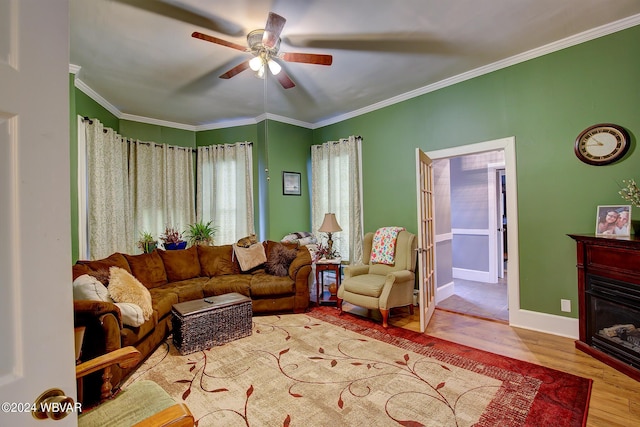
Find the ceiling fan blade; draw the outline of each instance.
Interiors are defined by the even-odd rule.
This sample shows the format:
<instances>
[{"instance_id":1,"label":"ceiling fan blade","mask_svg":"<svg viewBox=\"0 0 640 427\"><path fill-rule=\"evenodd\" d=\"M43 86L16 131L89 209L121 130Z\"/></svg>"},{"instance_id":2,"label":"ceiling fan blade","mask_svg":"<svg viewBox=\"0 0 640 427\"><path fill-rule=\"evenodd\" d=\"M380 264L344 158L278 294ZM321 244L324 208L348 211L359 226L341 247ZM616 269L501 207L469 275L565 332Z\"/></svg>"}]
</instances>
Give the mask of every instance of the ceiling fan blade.
<instances>
[{"instance_id":1,"label":"ceiling fan blade","mask_svg":"<svg viewBox=\"0 0 640 427\"><path fill-rule=\"evenodd\" d=\"M288 62L294 62L314 64L330 66L332 63L332 55L321 54L299 53L290 53L284 52L277 56Z\"/></svg>"},{"instance_id":2,"label":"ceiling fan blade","mask_svg":"<svg viewBox=\"0 0 640 427\"><path fill-rule=\"evenodd\" d=\"M282 86L285 89L287 89L295 87L295 84L290 78L284 70L280 70L282 71L276 75L275 76L278 81Z\"/></svg>"},{"instance_id":3,"label":"ceiling fan blade","mask_svg":"<svg viewBox=\"0 0 640 427\"><path fill-rule=\"evenodd\" d=\"M333 49L375 52L408 53L413 54L451 54L457 52L462 48L467 52L478 48L470 43L464 46L443 40L432 34L426 33L414 33L397 32L393 33L371 33L349 34L321 34L287 35L283 41L292 46L299 48Z\"/></svg>"},{"instance_id":4,"label":"ceiling fan blade","mask_svg":"<svg viewBox=\"0 0 640 427\"><path fill-rule=\"evenodd\" d=\"M228 47L245 52L247 51L247 47L231 42L212 36L207 35L199 32L193 32L192 37L207 41Z\"/></svg>"},{"instance_id":5,"label":"ceiling fan blade","mask_svg":"<svg viewBox=\"0 0 640 427\"><path fill-rule=\"evenodd\" d=\"M120 3L129 5L145 11L207 29L232 36L242 36L245 32L244 28L237 24L218 16L199 9L179 0L114 0Z\"/></svg>"},{"instance_id":6,"label":"ceiling fan blade","mask_svg":"<svg viewBox=\"0 0 640 427\"><path fill-rule=\"evenodd\" d=\"M277 14L270 12L265 27L262 41L263 45L269 48L273 48L277 43L283 28L286 22L285 18Z\"/></svg>"},{"instance_id":7,"label":"ceiling fan blade","mask_svg":"<svg viewBox=\"0 0 640 427\"><path fill-rule=\"evenodd\" d=\"M225 73L219 76L219 78L225 79L229 79L240 73L248 68L249 68L249 60L247 60L234 67Z\"/></svg>"}]
</instances>

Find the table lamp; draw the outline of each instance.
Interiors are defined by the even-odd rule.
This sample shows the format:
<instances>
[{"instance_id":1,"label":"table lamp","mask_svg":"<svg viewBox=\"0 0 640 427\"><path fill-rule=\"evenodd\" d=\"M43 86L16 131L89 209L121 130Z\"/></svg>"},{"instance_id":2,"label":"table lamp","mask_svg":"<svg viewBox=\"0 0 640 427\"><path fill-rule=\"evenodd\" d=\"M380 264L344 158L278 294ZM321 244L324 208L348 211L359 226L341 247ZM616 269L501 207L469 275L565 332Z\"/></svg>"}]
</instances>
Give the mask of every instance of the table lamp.
<instances>
[{"instance_id":1,"label":"table lamp","mask_svg":"<svg viewBox=\"0 0 640 427\"><path fill-rule=\"evenodd\" d=\"M327 233L328 237L327 243L328 245L328 252L327 259L333 259L333 254L332 245L333 247L332 233L342 231L342 229L339 225L337 221L334 213L326 213L324 217L323 222L321 226L317 231Z\"/></svg>"}]
</instances>

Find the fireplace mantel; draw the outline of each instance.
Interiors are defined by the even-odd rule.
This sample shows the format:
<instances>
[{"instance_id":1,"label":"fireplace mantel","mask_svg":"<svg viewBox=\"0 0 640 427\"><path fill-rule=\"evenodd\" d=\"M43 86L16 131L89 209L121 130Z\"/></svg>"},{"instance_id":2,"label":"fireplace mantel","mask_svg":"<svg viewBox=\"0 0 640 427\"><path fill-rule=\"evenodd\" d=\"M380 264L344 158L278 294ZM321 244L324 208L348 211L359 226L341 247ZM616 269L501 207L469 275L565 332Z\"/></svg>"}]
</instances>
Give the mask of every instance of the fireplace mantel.
<instances>
[{"instance_id":1,"label":"fireplace mantel","mask_svg":"<svg viewBox=\"0 0 640 427\"><path fill-rule=\"evenodd\" d=\"M603 326L598 324L604 310L598 311L604 307L611 306L612 317L626 310L631 314L619 316L627 321L633 320L640 329L640 318L636 318L640 310L640 237L635 236L614 238L591 235L571 235L577 245L579 324L579 339L575 343L575 347L640 382L640 360L635 350L625 350L632 354L627 358L625 354L618 355L615 348L612 350L607 348L608 344L598 345L602 340L597 330Z\"/></svg>"}]
</instances>

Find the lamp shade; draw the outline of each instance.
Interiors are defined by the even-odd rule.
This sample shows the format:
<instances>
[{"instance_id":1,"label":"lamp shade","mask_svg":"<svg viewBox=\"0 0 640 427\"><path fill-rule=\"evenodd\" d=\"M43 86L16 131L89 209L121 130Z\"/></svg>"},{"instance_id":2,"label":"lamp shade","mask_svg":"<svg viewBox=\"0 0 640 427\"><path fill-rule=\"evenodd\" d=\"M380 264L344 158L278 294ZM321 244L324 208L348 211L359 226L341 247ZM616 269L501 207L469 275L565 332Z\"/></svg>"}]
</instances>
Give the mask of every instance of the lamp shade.
<instances>
[{"instance_id":1,"label":"lamp shade","mask_svg":"<svg viewBox=\"0 0 640 427\"><path fill-rule=\"evenodd\" d=\"M331 233L335 232L342 231L342 229L339 225L337 221L334 213L326 213L324 217L323 222L321 226L318 230L320 232L324 232Z\"/></svg>"}]
</instances>

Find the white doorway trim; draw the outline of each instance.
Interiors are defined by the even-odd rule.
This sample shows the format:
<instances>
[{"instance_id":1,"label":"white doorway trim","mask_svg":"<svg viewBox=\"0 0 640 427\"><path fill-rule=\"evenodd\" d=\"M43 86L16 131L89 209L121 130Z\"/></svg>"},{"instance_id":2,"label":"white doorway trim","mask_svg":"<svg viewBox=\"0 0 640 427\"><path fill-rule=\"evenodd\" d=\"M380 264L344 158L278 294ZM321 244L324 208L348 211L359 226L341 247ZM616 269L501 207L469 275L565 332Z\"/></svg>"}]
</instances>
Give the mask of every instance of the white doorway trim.
<instances>
[{"instance_id":1,"label":"white doorway trim","mask_svg":"<svg viewBox=\"0 0 640 427\"><path fill-rule=\"evenodd\" d=\"M498 187L497 171L505 168L505 162L498 163L490 163L487 165L488 183L488 198L489 242L489 278L488 283L497 283L500 271L500 264L503 263L502 245L499 237L502 227L501 223L502 219L499 214L498 203Z\"/></svg>"},{"instance_id":2,"label":"white doorway trim","mask_svg":"<svg viewBox=\"0 0 640 427\"><path fill-rule=\"evenodd\" d=\"M508 268L509 272L507 279L509 314L509 321L511 325L513 316L520 311L519 274L518 227L517 204L517 184L515 142L515 137L507 137L500 139L428 152L426 154L433 160L442 159L486 152L503 150L506 181L508 182L506 195L507 211L512 213L509 218L510 224L510 231L507 236L509 251Z\"/></svg>"}]
</instances>

